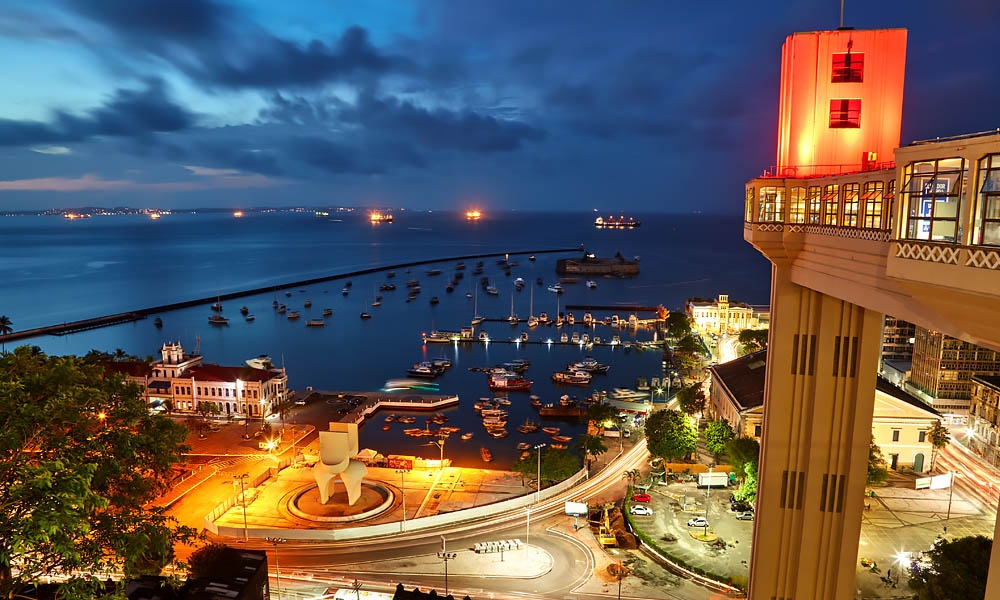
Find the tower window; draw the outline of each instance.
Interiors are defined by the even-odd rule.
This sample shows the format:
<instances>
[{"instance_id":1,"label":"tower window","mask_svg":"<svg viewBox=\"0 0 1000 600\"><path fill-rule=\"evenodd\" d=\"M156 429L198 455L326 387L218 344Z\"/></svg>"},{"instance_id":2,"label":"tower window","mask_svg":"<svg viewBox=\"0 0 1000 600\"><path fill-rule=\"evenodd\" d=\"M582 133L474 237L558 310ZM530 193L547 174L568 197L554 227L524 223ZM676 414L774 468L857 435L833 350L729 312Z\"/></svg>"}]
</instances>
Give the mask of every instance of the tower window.
<instances>
[{"instance_id":1,"label":"tower window","mask_svg":"<svg viewBox=\"0 0 1000 600\"><path fill-rule=\"evenodd\" d=\"M860 128L861 99L834 99L830 101L830 113L829 128Z\"/></svg>"},{"instance_id":2,"label":"tower window","mask_svg":"<svg viewBox=\"0 0 1000 600\"><path fill-rule=\"evenodd\" d=\"M863 82L864 60L864 53L834 53L832 57L832 83L854 82L859 83Z\"/></svg>"}]
</instances>

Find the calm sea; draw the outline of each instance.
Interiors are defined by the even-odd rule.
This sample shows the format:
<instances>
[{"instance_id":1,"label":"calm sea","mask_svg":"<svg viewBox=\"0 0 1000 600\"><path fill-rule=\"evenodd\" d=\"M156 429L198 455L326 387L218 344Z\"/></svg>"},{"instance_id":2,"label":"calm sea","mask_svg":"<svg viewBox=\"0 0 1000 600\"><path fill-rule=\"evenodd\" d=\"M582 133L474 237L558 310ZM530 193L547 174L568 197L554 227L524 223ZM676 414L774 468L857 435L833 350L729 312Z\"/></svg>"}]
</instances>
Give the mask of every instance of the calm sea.
<instances>
[{"instance_id":1,"label":"calm sea","mask_svg":"<svg viewBox=\"0 0 1000 600\"><path fill-rule=\"evenodd\" d=\"M82 354L93 348L155 356L164 341L181 341L187 351L198 347L208 362L235 365L263 353L288 369L291 388L366 390L379 388L387 379L405 377L407 367L423 359L447 357L455 364L438 382L443 393L459 393L462 403L448 412L452 423L474 430L477 438L465 444L453 438L445 453L459 463L478 464L478 446L489 445L501 467L516 458L515 445L524 437L514 429L528 417L537 418L525 395L512 397L509 438L488 441L471 406L480 397L491 396L483 375L468 368L490 366L518 357L532 361L527 377L535 381L532 392L550 403L563 394L585 396L589 388L563 388L550 382L551 373L588 354L613 365L609 374L595 379L591 388L633 387L636 377L661 376L660 355L600 347L589 351L557 344L423 345L420 333L434 329L456 329L469 324L476 300L481 315L504 320L513 311L521 317L545 311L552 315L567 305L661 304L678 310L692 296L713 297L720 293L754 304L767 304L771 274L767 261L742 240L742 221L737 217L644 215L642 228L628 231L594 229L593 214L503 213L471 223L456 213L401 212L392 224L370 225L361 213L333 213L326 219L307 213L250 214L238 219L226 214L169 215L155 221L143 216L113 216L71 221L57 217L0 218L0 313L8 316L18 330L247 289L270 286L383 265L479 253L508 252L518 264L507 277L494 260L484 260L485 273L500 290L499 296L466 297L476 282L471 261L453 294L444 289L456 267L452 260L399 272L391 281L384 272L353 278L350 294L342 295L343 282L293 287L224 303L229 326L210 327L208 305L161 314L163 327L157 330L151 319L65 336L30 339L49 354ZM532 263L526 253L545 249L577 247L581 244L599 256L640 256L640 275L630 279L597 279L597 289L586 289L582 279L558 297L545 288L556 279L555 259L575 254L539 254ZM379 419L362 430L362 445L385 451L434 456L436 450L402 435L398 425L384 433ZM496 339L514 338L528 327L490 321L480 326ZM649 339L651 333L599 328L588 333L606 338L618 332L624 341ZM540 327L528 333L531 340L555 339L568 328ZM423 291L415 302L406 302L405 282L419 278ZM303 314L294 322L272 309L274 299ZM324 307L334 311L324 328L306 327L305 320L319 318ZM561 423L564 434L581 434L584 425ZM245 304L257 319L246 323L238 312ZM516 276L529 282L520 293L511 284ZM378 285L392 281L399 289L377 293ZM594 310L595 318L630 312ZM370 307L376 293L383 294L381 306ZM374 315L369 321L358 318L362 309ZM441 269L441 276L425 275L430 268Z\"/></svg>"}]
</instances>

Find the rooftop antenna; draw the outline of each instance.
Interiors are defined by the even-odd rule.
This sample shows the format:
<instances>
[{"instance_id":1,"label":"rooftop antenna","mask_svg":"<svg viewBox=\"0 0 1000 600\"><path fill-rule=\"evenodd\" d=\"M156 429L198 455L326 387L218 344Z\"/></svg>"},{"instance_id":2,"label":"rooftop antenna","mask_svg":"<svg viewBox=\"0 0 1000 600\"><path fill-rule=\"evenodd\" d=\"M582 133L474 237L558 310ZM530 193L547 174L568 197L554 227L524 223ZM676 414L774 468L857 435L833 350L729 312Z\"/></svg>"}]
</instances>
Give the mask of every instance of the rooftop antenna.
<instances>
[{"instance_id":1,"label":"rooftop antenna","mask_svg":"<svg viewBox=\"0 0 1000 600\"><path fill-rule=\"evenodd\" d=\"M200 335L196 335L196 345L193 354L195 355L199 355L200 353Z\"/></svg>"},{"instance_id":2,"label":"rooftop antenna","mask_svg":"<svg viewBox=\"0 0 1000 600\"><path fill-rule=\"evenodd\" d=\"M842 28L844 27L844 5L845 1L841 0L840 5L840 20L839 27Z\"/></svg>"}]
</instances>

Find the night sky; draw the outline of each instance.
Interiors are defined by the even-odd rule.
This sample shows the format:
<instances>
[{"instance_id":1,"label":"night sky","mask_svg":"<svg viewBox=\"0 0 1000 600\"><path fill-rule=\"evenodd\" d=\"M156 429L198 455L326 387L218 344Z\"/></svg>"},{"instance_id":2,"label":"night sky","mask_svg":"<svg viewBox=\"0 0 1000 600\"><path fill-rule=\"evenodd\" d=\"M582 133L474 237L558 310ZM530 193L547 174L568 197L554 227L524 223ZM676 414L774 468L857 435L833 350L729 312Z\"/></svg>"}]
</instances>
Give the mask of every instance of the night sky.
<instances>
[{"instance_id":1,"label":"night sky","mask_svg":"<svg viewBox=\"0 0 1000 600\"><path fill-rule=\"evenodd\" d=\"M573 210L741 213L744 182L774 163L781 43L790 32L837 28L841 2L771 0L750 2L467 0L443 1L107 0L3 0L0 19L0 209L126 205L138 207L217 207L350 205L442 209L479 205L490 210ZM999 3L992 0L893 0L865 2L847 1L844 25L860 28L905 27L909 32L902 143L1000 127Z\"/></svg>"}]
</instances>

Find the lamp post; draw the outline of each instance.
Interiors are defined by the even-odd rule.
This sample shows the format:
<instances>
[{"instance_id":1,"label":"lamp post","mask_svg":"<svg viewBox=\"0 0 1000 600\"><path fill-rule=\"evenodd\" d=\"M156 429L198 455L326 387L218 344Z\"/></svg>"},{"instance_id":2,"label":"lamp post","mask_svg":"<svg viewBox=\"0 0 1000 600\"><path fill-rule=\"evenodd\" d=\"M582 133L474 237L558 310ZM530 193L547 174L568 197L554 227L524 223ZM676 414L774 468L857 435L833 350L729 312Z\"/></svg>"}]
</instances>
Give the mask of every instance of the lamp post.
<instances>
[{"instance_id":1,"label":"lamp post","mask_svg":"<svg viewBox=\"0 0 1000 600\"><path fill-rule=\"evenodd\" d=\"M244 529L244 540L248 540L248 529L246 508L244 481L249 477L248 473L242 473L244 474L232 476L234 480L239 480L241 492L240 499L243 511Z\"/></svg>"},{"instance_id":2,"label":"lamp post","mask_svg":"<svg viewBox=\"0 0 1000 600\"><path fill-rule=\"evenodd\" d=\"M448 569L448 561L455 559L457 557L457 553L451 553L443 551L439 551L437 554L438 558L442 559L444 561L445 575L445 596L449 596Z\"/></svg>"},{"instance_id":3,"label":"lamp post","mask_svg":"<svg viewBox=\"0 0 1000 600\"><path fill-rule=\"evenodd\" d=\"M705 522L705 529L704 533L707 537L708 523L709 510L710 500L710 494L712 478L711 477L712 471L714 467L714 464L710 464L708 474L709 472L708 484L706 490Z\"/></svg>"},{"instance_id":4,"label":"lamp post","mask_svg":"<svg viewBox=\"0 0 1000 600\"><path fill-rule=\"evenodd\" d=\"M537 477L536 484L536 495L535 502L537 503L540 498L540 489L541 485L540 472L540 465L541 449L548 445L545 443L534 445L534 449L538 451L537 453L538 457Z\"/></svg>"},{"instance_id":5,"label":"lamp post","mask_svg":"<svg viewBox=\"0 0 1000 600\"><path fill-rule=\"evenodd\" d=\"M400 488L402 500L402 511L401 532L405 531L406 508L405 505L405 474L410 471L406 469L397 469L395 472L401 475L401 484Z\"/></svg>"},{"instance_id":6,"label":"lamp post","mask_svg":"<svg viewBox=\"0 0 1000 600\"><path fill-rule=\"evenodd\" d=\"M943 530L944 534L947 534L948 526L950 522L950 515L952 504L952 500L955 481L955 474L954 470L949 472L950 477L949 482L949 496L946 520Z\"/></svg>"},{"instance_id":7,"label":"lamp post","mask_svg":"<svg viewBox=\"0 0 1000 600\"><path fill-rule=\"evenodd\" d=\"M525 541L526 546L530 544L530 519L531 505L527 505L526 516L527 514L526 527L526 543Z\"/></svg>"},{"instance_id":8,"label":"lamp post","mask_svg":"<svg viewBox=\"0 0 1000 600\"><path fill-rule=\"evenodd\" d=\"M286 538L266 537L265 540L274 546L275 568L276 598L280 600L280 571L278 555L277 546L286 542Z\"/></svg>"}]
</instances>

